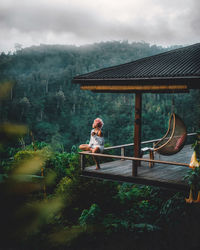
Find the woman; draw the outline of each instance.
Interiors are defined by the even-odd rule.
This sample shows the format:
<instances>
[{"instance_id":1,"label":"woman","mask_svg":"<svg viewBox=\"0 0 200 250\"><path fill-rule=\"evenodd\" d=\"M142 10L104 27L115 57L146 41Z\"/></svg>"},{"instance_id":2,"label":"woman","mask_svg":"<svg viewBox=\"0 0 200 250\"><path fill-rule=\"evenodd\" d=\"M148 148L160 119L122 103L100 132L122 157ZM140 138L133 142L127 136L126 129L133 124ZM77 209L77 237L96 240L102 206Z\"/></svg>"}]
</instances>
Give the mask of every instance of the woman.
<instances>
[{"instance_id":1,"label":"woman","mask_svg":"<svg viewBox=\"0 0 200 250\"><path fill-rule=\"evenodd\" d=\"M97 118L94 121L92 126L93 128L91 131L91 135L89 144L83 144L78 147L82 150L89 151L93 153L103 153L104 147L104 139L103 134L101 130L104 124L102 120L103 119ZM99 170L100 168L99 162L97 157L93 157L95 161L96 165L96 170Z\"/></svg>"}]
</instances>

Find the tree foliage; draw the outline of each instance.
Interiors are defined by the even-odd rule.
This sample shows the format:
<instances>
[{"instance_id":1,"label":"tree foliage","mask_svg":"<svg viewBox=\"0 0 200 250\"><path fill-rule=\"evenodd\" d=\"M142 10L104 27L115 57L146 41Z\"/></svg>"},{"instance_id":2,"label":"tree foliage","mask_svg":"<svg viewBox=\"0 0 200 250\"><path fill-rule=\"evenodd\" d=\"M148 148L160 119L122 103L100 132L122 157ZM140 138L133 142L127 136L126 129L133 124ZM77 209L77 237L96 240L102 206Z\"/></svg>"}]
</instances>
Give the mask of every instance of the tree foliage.
<instances>
[{"instance_id":1,"label":"tree foliage","mask_svg":"<svg viewBox=\"0 0 200 250\"><path fill-rule=\"evenodd\" d=\"M74 46L42 45L18 50L12 54L1 53L0 58L0 79L1 87L6 81L12 85L6 99L2 100L0 108L0 120L27 124L37 140L52 143L55 147L61 151L65 150L70 151L72 145L76 145L88 142L92 122L98 116L102 117L105 124L104 129L104 133L106 141L113 145L124 143L129 143L133 141L134 112L134 94L99 94L86 91L81 91L77 85L71 83L72 78L77 75L85 73L102 68L116 65L159 53L173 48L164 48L154 45L152 46L146 43L129 43L126 41L120 42L115 41L111 42L104 42L91 45L78 47ZM158 138L165 133L171 108L171 101L172 95L166 94L144 94L143 97L142 132L142 136L144 140ZM199 91L191 91L191 94L174 94L175 100L175 108L177 112L185 121L188 127L189 131L197 130L199 117ZM30 142L27 136L26 142Z\"/></svg>"}]
</instances>

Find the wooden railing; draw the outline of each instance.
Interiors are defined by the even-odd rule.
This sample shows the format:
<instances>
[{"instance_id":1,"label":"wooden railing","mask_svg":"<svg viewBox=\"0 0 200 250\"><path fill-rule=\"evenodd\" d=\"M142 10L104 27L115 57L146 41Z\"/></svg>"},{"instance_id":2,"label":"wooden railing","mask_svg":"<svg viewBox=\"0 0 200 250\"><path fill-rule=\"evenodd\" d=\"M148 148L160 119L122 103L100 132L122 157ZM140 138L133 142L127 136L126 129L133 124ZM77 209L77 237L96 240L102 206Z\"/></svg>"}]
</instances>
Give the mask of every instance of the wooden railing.
<instances>
[{"instance_id":1,"label":"wooden railing","mask_svg":"<svg viewBox=\"0 0 200 250\"><path fill-rule=\"evenodd\" d=\"M157 160L142 158L133 157L129 157L125 156L125 148L130 146L134 146L134 143L129 143L131 144L126 144L108 147L103 149L105 150L104 151L121 148L121 156L117 155L113 155L98 153L92 153L88 151L84 151L80 152L79 153L81 157L81 170L83 171L85 167L85 155L97 156L101 158L101 157L108 158L126 160L132 160L132 176L136 176L137 174L137 169L135 169L137 165L133 163L136 161L142 162L141 161L147 162L172 165L180 166L189 167L189 164L174 162ZM155 139L153 140L152 140L141 142L141 144L155 143L156 142L161 139ZM195 133L190 133L186 135L188 136L192 136L197 134Z\"/></svg>"},{"instance_id":2,"label":"wooden railing","mask_svg":"<svg viewBox=\"0 0 200 250\"><path fill-rule=\"evenodd\" d=\"M134 143L128 143L130 144L126 144L114 146L104 148L104 151L115 149L121 148L121 150L122 148L124 153L124 149L127 147L134 146ZM155 139L147 141L141 142L142 146L144 144L154 143L160 140L160 137L159 139ZM198 134L196 133L188 133L187 136L192 136Z\"/></svg>"}]
</instances>

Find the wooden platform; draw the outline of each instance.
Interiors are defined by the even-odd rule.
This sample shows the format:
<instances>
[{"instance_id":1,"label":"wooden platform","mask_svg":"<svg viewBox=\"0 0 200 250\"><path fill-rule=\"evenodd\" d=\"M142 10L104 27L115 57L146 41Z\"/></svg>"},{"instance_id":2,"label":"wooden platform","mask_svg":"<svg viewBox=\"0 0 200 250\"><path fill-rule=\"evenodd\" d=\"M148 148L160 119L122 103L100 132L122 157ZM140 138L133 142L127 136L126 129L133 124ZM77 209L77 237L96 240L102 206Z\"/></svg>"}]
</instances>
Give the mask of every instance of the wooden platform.
<instances>
[{"instance_id":1,"label":"wooden platform","mask_svg":"<svg viewBox=\"0 0 200 250\"><path fill-rule=\"evenodd\" d=\"M135 183L137 184L152 185L175 190L180 191L185 191L189 189L189 187L183 179L184 176L190 168L183 166L168 165L160 164L156 163L153 168L149 168L148 162L141 162L141 166L138 169L138 177L132 177L132 160L116 160L102 164L100 170L95 170L95 165L86 168L82 171L82 175L89 177L127 182ZM191 145L186 145L180 152L174 155L170 156L162 156L155 153L155 160L169 161L174 162L186 163L189 164L193 150L192 151ZM148 155L143 156L148 158Z\"/></svg>"}]
</instances>

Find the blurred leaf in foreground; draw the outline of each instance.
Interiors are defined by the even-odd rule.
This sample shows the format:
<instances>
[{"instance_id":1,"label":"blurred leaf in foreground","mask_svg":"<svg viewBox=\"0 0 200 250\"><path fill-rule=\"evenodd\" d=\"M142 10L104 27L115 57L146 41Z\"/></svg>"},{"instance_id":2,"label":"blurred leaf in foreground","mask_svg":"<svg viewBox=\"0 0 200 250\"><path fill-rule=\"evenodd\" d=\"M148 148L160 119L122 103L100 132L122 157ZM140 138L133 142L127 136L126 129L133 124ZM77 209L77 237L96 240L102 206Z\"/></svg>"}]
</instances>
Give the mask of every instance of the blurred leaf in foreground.
<instances>
[{"instance_id":1,"label":"blurred leaf in foreground","mask_svg":"<svg viewBox=\"0 0 200 250\"><path fill-rule=\"evenodd\" d=\"M22 137L28 133L28 127L24 125L16 124L10 124L12 123L5 122L0 124L0 142L1 148L3 148L8 145L12 145L11 144L16 142Z\"/></svg>"},{"instance_id":2,"label":"blurred leaf in foreground","mask_svg":"<svg viewBox=\"0 0 200 250\"><path fill-rule=\"evenodd\" d=\"M3 99L4 99L8 98L11 92L14 85L14 83L12 82L2 82L4 83L0 83L0 100Z\"/></svg>"},{"instance_id":3,"label":"blurred leaf in foreground","mask_svg":"<svg viewBox=\"0 0 200 250\"><path fill-rule=\"evenodd\" d=\"M44 194L44 185L51 185L55 177L55 173L51 171L50 173L45 176L41 177L41 170L45 165L46 161L50 155L49 149L41 149L43 150L31 151L20 151L15 155L13 164L11 169L8 173L6 178L0 182L0 200L1 204L0 209L0 217L1 225L0 223L1 237L1 246L12 249L24 242L32 235L38 232L42 226L44 226L51 222L59 212L63 205L62 199L58 196L53 196L43 200ZM12 132L12 129L8 130ZM21 131L24 132L23 128Z\"/></svg>"}]
</instances>

